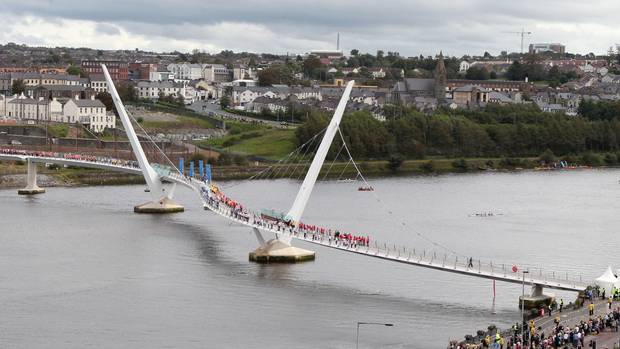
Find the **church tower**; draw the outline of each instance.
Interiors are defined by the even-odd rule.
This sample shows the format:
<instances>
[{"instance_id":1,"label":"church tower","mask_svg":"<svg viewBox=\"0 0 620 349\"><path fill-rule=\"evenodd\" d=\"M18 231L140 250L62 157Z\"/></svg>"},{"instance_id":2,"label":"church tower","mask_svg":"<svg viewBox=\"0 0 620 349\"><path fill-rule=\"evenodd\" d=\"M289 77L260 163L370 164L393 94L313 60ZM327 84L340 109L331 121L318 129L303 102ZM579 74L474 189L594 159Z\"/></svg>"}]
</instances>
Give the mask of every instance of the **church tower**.
<instances>
[{"instance_id":1,"label":"church tower","mask_svg":"<svg viewBox=\"0 0 620 349\"><path fill-rule=\"evenodd\" d=\"M434 90L434 95L438 102L439 105L445 102L445 98L447 83L447 72L445 67L443 55L441 51L440 52L434 74L435 81Z\"/></svg>"}]
</instances>

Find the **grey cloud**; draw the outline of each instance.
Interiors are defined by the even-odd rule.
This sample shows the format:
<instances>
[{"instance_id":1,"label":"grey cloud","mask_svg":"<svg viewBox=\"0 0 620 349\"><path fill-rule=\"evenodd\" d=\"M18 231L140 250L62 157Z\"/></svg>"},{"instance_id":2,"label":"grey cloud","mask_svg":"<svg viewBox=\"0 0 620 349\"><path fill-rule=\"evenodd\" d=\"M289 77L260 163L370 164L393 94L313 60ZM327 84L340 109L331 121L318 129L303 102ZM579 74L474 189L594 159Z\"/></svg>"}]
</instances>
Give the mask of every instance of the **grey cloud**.
<instances>
[{"instance_id":1,"label":"grey cloud","mask_svg":"<svg viewBox=\"0 0 620 349\"><path fill-rule=\"evenodd\" d=\"M99 33L109 35L118 35L121 33L118 27L115 26L110 24L104 23L97 23L95 30Z\"/></svg>"},{"instance_id":2,"label":"grey cloud","mask_svg":"<svg viewBox=\"0 0 620 349\"><path fill-rule=\"evenodd\" d=\"M166 39L180 40L221 47L262 52L305 51L316 47L327 48L334 46L336 31L341 33L343 46L347 49L356 48L370 52L380 49L398 51L405 55L432 54L440 49L456 54L508 51L518 51L519 37L504 32L518 30L523 27L535 32L531 41L557 41L565 43L569 51L603 51L611 44L610 40L617 31L615 14L620 8L617 0L578 1L556 0L525 0L517 1L485 0L452 0L448 1L396 0L377 2L345 0L318 0L303 3L287 0L248 0L244 1L190 0L175 2L164 0L106 0L85 0L77 4L72 0L22 0L18 1L0 1L0 12L44 18L48 20L67 19L86 20L98 23L96 31L109 35L119 34L119 27L131 34L143 36L161 49L166 50ZM564 28L600 28L603 33L577 33L566 30L551 30L540 26L552 24ZM224 23L237 23L240 31L217 32L210 29ZM276 35L279 40L262 42L257 34ZM249 34L247 25L254 25L257 32ZM244 40L243 29L252 41Z\"/></svg>"}]
</instances>

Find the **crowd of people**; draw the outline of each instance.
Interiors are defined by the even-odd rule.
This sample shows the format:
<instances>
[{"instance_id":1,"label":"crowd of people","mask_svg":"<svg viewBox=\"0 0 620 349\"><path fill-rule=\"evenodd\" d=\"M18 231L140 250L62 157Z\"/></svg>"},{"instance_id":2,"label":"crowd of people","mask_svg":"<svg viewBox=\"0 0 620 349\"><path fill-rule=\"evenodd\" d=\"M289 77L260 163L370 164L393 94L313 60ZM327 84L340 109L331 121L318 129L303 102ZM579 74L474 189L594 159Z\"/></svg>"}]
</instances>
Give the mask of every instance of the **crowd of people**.
<instances>
[{"instance_id":1,"label":"crowd of people","mask_svg":"<svg viewBox=\"0 0 620 349\"><path fill-rule=\"evenodd\" d=\"M133 160L126 160L118 159L107 156L98 156L83 154L63 152L35 151L8 148L0 148L0 154L15 155L31 157L37 157L61 159L75 160L91 162L104 163L120 166L139 168L138 162Z\"/></svg>"},{"instance_id":2,"label":"crowd of people","mask_svg":"<svg viewBox=\"0 0 620 349\"><path fill-rule=\"evenodd\" d=\"M258 214L250 211L238 202L228 197L221 192L217 186L212 185L202 187L202 196L209 206L218 210L222 207L226 208L230 216L236 219L268 229L284 233L288 233L298 237L315 241L326 241L330 244L334 243L339 246L353 248L365 246L366 247L370 245L370 237L366 236L343 233L339 231L299 222L295 224L281 215L274 217L275 215Z\"/></svg>"},{"instance_id":3,"label":"crowd of people","mask_svg":"<svg viewBox=\"0 0 620 349\"><path fill-rule=\"evenodd\" d=\"M494 334L488 334L483 338L479 344L467 343L458 343L454 341L450 343L449 349L525 349L541 349L576 348L580 349L593 346L588 339L586 341L586 336L597 335L604 331L609 331L618 332L620 327L620 306L612 310L611 307L604 315L594 316L591 311L588 320L582 320L572 326L567 326L562 324L559 314L555 318L553 327L548 334L532 320L528 323L522 326L527 329L523 334L518 323L512 326L511 331L502 335L499 331ZM590 303L593 309L594 304Z\"/></svg>"}]
</instances>

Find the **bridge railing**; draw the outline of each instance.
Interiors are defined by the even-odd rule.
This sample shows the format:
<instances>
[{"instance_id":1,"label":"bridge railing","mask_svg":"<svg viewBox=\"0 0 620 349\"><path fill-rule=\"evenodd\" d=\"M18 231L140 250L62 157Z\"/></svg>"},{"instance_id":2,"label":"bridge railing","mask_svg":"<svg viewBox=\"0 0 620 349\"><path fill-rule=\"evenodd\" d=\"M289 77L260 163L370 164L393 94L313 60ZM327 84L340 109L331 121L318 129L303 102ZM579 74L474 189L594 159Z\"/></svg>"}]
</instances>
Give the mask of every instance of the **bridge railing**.
<instances>
[{"instance_id":1,"label":"bridge railing","mask_svg":"<svg viewBox=\"0 0 620 349\"><path fill-rule=\"evenodd\" d=\"M247 211L243 218L231 208L220 202L215 209L221 214L228 216L241 223L277 233L285 233L292 234L294 238L354 252L398 261L441 269L454 271L464 274L484 276L516 282L523 280L523 274L520 270L513 272L511 264L488 261L445 253L441 253L423 248L419 249L400 246L379 241L374 241L367 245L342 240L329 235L307 230L282 226L272 223L267 223L263 220L254 218L261 215L257 212ZM553 271L547 271L540 268L529 267L528 272L525 276L525 283L546 285L555 287L576 289L585 288L586 285L583 281L581 276L572 276L567 272L559 274ZM203 197L207 203L208 198Z\"/></svg>"}]
</instances>

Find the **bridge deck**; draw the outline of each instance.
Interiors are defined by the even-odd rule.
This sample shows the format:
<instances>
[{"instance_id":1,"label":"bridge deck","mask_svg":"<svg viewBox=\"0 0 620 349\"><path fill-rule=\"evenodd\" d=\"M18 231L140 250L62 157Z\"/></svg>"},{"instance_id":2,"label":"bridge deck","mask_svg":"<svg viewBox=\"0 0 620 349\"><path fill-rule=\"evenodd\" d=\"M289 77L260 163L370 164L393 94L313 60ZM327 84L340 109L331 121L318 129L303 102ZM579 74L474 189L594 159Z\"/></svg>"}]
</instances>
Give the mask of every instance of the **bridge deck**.
<instances>
[{"instance_id":1,"label":"bridge deck","mask_svg":"<svg viewBox=\"0 0 620 349\"><path fill-rule=\"evenodd\" d=\"M572 291L583 291L588 285L580 280L570 280L567 274L565 279L555 277L555 273L551 274L531 271L523 281L521 273L514 273L503 265L483 264L479 261L471 266L466 259L460 260L456 257L449 259L434 254L412 250L382 248L378 246L362 246L350 245L342 241L331 239L325 236L297 229L286 228L276 228L260 220L254 221L251 217L246 221L235 216L231 208L216 201L210 202L208 194L210 190L203 182L182 176L178 173L157 165L154 166L162 179L189 187L197 193L205 206L215 213L240 224L278 235L290 234L292 238L314 244L342 251L400 263L470 276L520 284L539 285L549 288ZM42 163L52 163L73 166L102 169L135 174L141 174L140 168L123 164L119 164L114 161L95 161L44 156L6 154L0 153L0 160L11 160L32 161Z\"/></svg>"},{"instance_id":2,"label":"bridge deck","mask_svg":"<svg viewBox=\"0 0 620 349\"><path fill-rule=\"evenodd\" d=\"M490 279L518 284L541 285L548 288L571 291L583 291L587 286L585 282L575 280L554 278L543 272L526 274L524 281L521 273L514 273L501 265L475 263L473 267L469 267L466 258L460 261L456 258L449 259L438 257L434 254L420 254L419 250L417 254L412 250L392 250L369 246L352 246L345 243L306 232L293 231L291 236L295 239L322 246L346 252L368 256L385 260L469 276ZM226 218L246 226L277 234L287 234L291 232L270 228L261 222L247 221L234 217L231 210L223 205L214 206L205 201L205 206L214 212Z\"/></svg>"}]
</instances>

